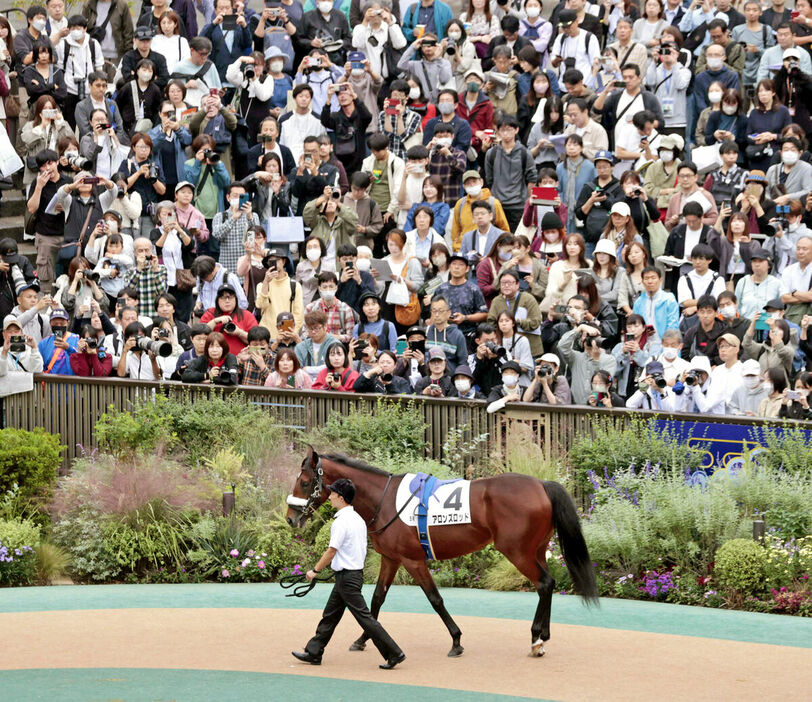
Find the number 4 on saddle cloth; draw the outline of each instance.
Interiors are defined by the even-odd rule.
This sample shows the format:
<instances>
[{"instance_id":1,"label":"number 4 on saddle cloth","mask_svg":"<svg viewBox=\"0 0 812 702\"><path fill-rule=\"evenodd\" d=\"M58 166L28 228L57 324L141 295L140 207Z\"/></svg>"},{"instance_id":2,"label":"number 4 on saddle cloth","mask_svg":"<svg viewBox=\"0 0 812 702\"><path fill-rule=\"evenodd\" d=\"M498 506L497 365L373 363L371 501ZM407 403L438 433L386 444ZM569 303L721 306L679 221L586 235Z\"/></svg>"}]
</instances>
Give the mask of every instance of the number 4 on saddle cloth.
<instances>
[{"instance_id":1,"label":"number 4 on saddle cloth","mask_svg":"<svg viewBox=\"0 0 812 702\"><path fill-rule=\"evenodd\" d=\"M400 483L396 497L396 508L399 512L404 506L399 518L409 526L417 527L419 539L427 560L433 560L434 556L430 536L430 527L471 523L470 494L470 482L462 479L440 480L425 473L405 474Z\"/></svg>"}]
</instances>

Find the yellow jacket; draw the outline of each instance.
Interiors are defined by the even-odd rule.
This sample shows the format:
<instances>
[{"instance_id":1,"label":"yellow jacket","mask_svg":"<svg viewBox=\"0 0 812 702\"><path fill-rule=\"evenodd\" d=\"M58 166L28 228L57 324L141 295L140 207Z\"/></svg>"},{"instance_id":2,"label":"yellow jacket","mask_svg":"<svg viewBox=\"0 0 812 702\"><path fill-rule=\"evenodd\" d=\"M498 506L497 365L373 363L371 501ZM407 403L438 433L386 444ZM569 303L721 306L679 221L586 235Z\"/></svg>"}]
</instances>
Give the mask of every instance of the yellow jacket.
<instances>
[{"instance_id":1,"label":"yellow jacket","mask_svg":"<svg viewBox=\"0 0 812 702\"><path fill-rule=\"evenodd\" d=\"M282 312L292 312L297 333L302 329L304 322L304 310L302 288L298 282L293 282L287 274L283 277L275 279L268 284L264 281L257 286L256 295L256 308L263 311L259 324L269 329L272 340L277 338L278 334L276 323L277 315ZM291 297L292 284L295 290L292 302Z\"/></svg>"},{"instance_id":2,"label":"yellow jacket","mask_svg":"<svg viewBox=\"0 0 812 702\"><path fill-rule=\"evenodd\" d=\"M463 234L475 228L471 207L473 202L477 200L489 201L491 197L494 214L493 227L509 233L510 228L499 199L491 195L489 188L483 187L481 192L476 198L467 195L456 202L452 210L452 226L451 235L453 251L457 253L460 249Z\"/></svg>"}]
</instances>

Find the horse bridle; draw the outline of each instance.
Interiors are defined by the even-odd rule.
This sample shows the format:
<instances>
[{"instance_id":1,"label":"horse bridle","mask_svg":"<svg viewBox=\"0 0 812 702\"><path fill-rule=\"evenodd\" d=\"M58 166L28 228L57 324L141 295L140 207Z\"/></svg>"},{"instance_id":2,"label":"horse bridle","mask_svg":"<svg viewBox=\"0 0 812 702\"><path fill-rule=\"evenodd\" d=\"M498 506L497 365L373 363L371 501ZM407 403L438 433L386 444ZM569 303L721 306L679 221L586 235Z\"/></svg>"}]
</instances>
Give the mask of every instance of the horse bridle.
<instances>
[{"instance_id":1,"label":"horse bridle","mask_svg":"<svg viewBox=\"0 0 812 702\"><path fill-rule=\"evenodd\" d=\"M300 520L307 518L316 511L317 507L316 502L322 494L324 488L323 479L323 471L321 458L319 458L315 467L313 470L315 477L314 487L307 499L302 498L298 498L291 494L286 497L286 504L299 510L300 514Z\"/></svg>"}]
</instances>

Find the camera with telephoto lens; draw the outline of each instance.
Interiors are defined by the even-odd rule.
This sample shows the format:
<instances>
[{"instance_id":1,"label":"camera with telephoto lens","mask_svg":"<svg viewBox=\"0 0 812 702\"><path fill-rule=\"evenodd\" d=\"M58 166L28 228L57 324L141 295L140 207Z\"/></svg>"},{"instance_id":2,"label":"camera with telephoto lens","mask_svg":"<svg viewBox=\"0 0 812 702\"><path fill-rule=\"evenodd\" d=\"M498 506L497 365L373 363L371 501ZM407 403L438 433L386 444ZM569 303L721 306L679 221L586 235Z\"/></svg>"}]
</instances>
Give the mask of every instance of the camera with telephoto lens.
<instances>
[{"instance_id":1,"label":"camera with telephoto lens","mask_svg":"<svg viewBox=\"0 0 812 702\"><path fill-rule=\"evenodd\" d=\"M87 280L93 282L98 283L100 279L100 273L95 271L89 270L84 270L83 273L83 277Z\"/></svg>"},{"instance_id":2,"label":"camera with telephoto lens","mask_svg":"<svg viewBox=\"0 0 812 702\"><path fill-rule=\"evenodd\" d=\"M86 339L87 348L92 349L97 349L98 347L98 339L94 337L90 337Z\"/></svg>"},{"instance_id":3,"label":"camera with telephoto lens","mask_svg":"<svg viewBox=\"0 0 812 702\"><path fill-rule=\"evenodd\" d=\"M156 180L158 177L158 173L157 164L154 162L150 162L149 167L148 178Z\"/></svg>"},{"instance_id":4,"label":"camera with telephoto lens","mask_svg":"<svg viewBox=\"0 0 812 702\"><path fill-rule=\"evenodd\" d=\"M685 384L691 386L697 384L698 380L698 375L695 371L691 370L686 373L685 378Z\"/></svg>"},{"instance_id":5,"label":"camera with telephoto lens","mask_svg":"<svg viewBox=\"0 0 812 702\"><path fill-rule=\"evenodd\" d=\"M253 64L244 63L242 66L242 70L243 74L246 79L251 79L255 78L256 72L255 68Z\"/></svg>"},{"instance_id":6,"label":"camera with telephoto lens","mask_svg":"<svg viewBox=\"0 0 812 702\"><path fill-rule=\"evenodd\" d=\"M89 168L92 166L92 162L88 159L80 155L74 155L66 158L68 165L76 169L80 170L84 170Z\"/></svg>"},{"instance_id":7,"label":"camera with telephoto lens","mask_svg":"<svg viewBox=\"0 0 812 702\"><path fill-rule=\"evenodd\" d=\"M655 385L658 389L662 389L666 388L667 384L666 380L662 374L657 373L651 375L654 381Z\"/></svg>"},{"instance_id":8,"label":"camera with telephoto lens","mask_svg":"<svg viewBox=\"0 0 812 702\"><path fill-rule=\"evenodd\" d=\"M643 193L643 188L639 187L635 187L632 192L633 192L633 195L637 196L641 196Z\"/></svg>"},{"instance_id":9,"label":"camera with telephoto lens","mask_svg":"<svg viewBox=\"0 0 812 702\"><path fill-rule=\"evenodd\" d=\"M486 348L498 358L501 359L505 357L507 352L505 348L491 341L489 341L484 344Z\"/></svg>"},{"instance_id":10,"label":"camera with telephoto lens","mask_svg":"<svg viewBox=\"0 0 812 702\"><path fill-rule=\"evenodd\" d=\"M456 54L456 39L448 38L446 50L447 54L452 56Z\"/></svg>"},{"instance_id":11,"label":"camera with telephoto lens","mask_svg":"<svg viewBox=\"0 0 812 702\"><path fill-rule=\"evenodd\" d=\"M382 373L379 377L382 382L390 382L392 381L394 377L392 373Z\"/></svg>"},{"instance_id":12,"label":"camera with telephoto lens","mask_svg":"<svg viewBox=\"0 0 812 702\"><path fill-rule=\"evenodd\" d=\"M169 342L157 340L153 340L143 335L136 336L136 348L142 351L152 352L153 355L160 356L165 358L171 355L172 351L172 346Z\"/></svg>"},{"instance_id":13,"label":"camera with telephoto lens","mask_svg":"<svg viewBox=\"0 0 812 702\"><path fill-rule=\"evenodd\" d=\"M788 72L799 71L800 69L800 61L794 58L790 58L788 61Z\"/></svg>"},{"instance_id":14,"label":"camera with telephoto lens","mask_svg":"<svg viewBox=\"0 0 812 702\"><path fill-rule=\"evenodd\" d=\"M228 321L223 327L224 332L231 334L233 334L236 332L237 328L236 324L232 321Z\"/></svg>"},{"instance_id":15,"label":"camera with telephoto lens","mask_svg":"<svg viewBox=\"0 0 812 702\"><path fill-rule=\"evenodd\" d=\"M217 163L222 159L219 153L212 149L207 149L203 151L204 160L211 164Z\"/></svg>"},{"instance_id":16,"label":"camera with telephoto lens","mask_svg":"<svg viewBox=\"0 0 812 702\"><path fill-rule=\"evenodd\" d=\"M24 352L25 348L25 343L26 341L25 336L19 335L13 335L10 339L10 346L9 351L12 353L20 353Z\"/></svg>"}]
</instances>

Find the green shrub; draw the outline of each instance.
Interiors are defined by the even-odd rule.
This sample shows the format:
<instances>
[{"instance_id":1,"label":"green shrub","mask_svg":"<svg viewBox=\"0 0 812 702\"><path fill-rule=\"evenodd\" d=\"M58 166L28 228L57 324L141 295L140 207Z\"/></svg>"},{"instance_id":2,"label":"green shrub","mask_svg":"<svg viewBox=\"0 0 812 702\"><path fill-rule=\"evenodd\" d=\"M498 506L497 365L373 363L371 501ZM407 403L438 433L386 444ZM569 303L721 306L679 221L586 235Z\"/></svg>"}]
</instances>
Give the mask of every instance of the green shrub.
<instances>
[{"instance_id":1,"label":"green shrub","mask_svg":"<svg viewBox=\"0 0 812 702\"><path fill-rule=\"evenodd\" d=\"M61 453L65 447L61 444L58 436L50 434L38 427L32 431L10 428L0 430L0 494L4 494L18 486L16 500L23 502L36 498L42 498L52 487L62 460Z\"/></svg>"},{"instance_id":2,"label":"green shrub","mask_svg":"<svg viewBox=\"0 0 812 702\"><path fill-rule=\"evenodd\" d=\"M69 552L71 561L71 572L77 579L101 582L111 580L117 577L121 571L121 567L105 538L106 524L110 520L90 510L83 510L66 517L53 525L51 536L54 542Z\"/></svg>"},{"instance_id":3,"label":"green shrub","mask_svg":"<svg viewBox=\"0 0 812 702\"><path fill-rule=\"evenodd\" d=\"M758 453L757 459L759 464L774 471L780 468L789 473L812 478L812 434L807 430L786 425L780 428L772 427L754 427L753 432L756 442L765 448Z\"/></svg>"},{"instance_id":4,"label":"green shrub","mask_svg":"<svg viewBox=\"0 0 812 702\"><path fill-rule=\"evenodd\" d=\"M338 442L354 455L363 457L369 460L374 456L380 457L386 455L415 459L423 457L425 425L420 411L410 402L404 405L380 398L371 409L351 407L348 416L335 411L331 414L323 431L324 436L331 442Z\"/></svg>"},{"instance_id":5,"label":"green shrub","mask_svg":"<svg viewBox=\"0 0 812 702\"><path fill-rule=\"evenodd\" d=\"M106 413L102 414L95 426L96 440L100 448L116 455L149 454L159 446L171 447L176 440L172 433L171 422L165 411L167 400L161 396L157 396L152 400L139 402L131 411L118 410L112 404Z\"/></svg>"},{"instance_id":6,"label":"green shrub","mask_svg":"<svg viewBox=\"0 0 812 702\"><path fill-rule=\"evenodd\" d=\"M0 520L0 585L18 586L29 585L36 582L36 555L35 550L40 542L40 528L30 520L14 521Z\"/></svg>"},{"instance_id":7,"label":"green shrub","mask_svg":"<svg viewBox=\"0 0 812 702\"><path fill-rule=\"evenodd\" d=\"M500 554L500 556L484 573L482 577L482 586L489 590L504 591L513 591L525 589L531 585L526 577L520 573L508 559Z\"/></svg>"},{"instance_id":8,"label":"green shrub","mask_svg":"<svg viewBox=\"0 0 812 702\"><path fill-rule=\"evenodd\" d=\"M716 553L714 573L721 586L729 590L736 596L740 598L750 595L756 595L765 589L765 574L767 566L767 555L763 547L752 540L744 539L734 539L723 544Z\"/></svg>"},{"instance_id":9,"label":"green shrub","mask_svg":"<svg viewBox=\"0 0 812 702\"><path fill-rule=\"evenodd\" d=\"M40 583L47 584L51 584L57 579L63 576L70 566L70 556L68 552L59 546L48 541L42 541L36 548L36 558L37 578Z\"/></svg>"}]
</instances>

